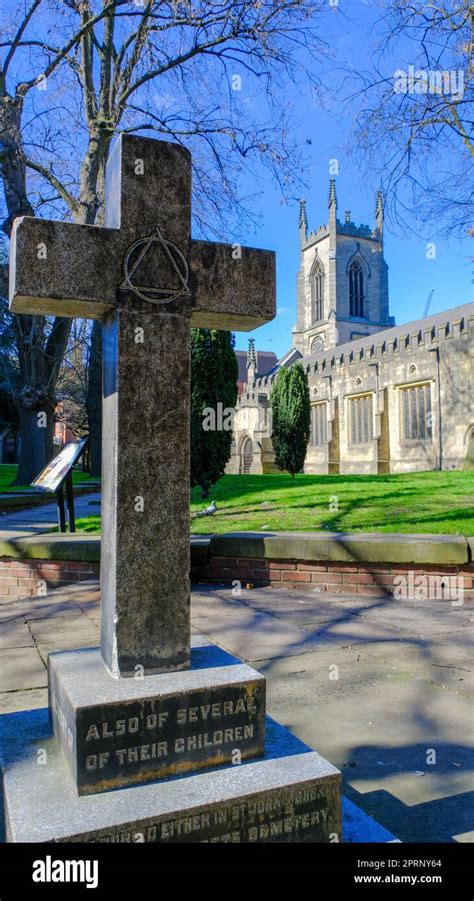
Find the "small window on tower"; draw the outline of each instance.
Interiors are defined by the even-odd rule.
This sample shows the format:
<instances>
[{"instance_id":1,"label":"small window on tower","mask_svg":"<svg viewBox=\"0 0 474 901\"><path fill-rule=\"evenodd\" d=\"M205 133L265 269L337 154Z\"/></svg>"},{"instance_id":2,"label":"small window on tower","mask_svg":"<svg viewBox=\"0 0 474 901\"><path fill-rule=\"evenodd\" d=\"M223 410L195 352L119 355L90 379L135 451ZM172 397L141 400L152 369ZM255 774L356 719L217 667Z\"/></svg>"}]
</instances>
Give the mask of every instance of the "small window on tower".
<instances>
[{"instance_id":1,"label":"small window on tower","mask_svg":"<svg viewBox=\"0 0 474 901\"><path fill-rule=\"evenodd\" d=\"M350 316L360 317L364 317L364 284L362 267L359 261L356 260L352 262L349 271L350 312Z\"/></svg>"}]
</instances>

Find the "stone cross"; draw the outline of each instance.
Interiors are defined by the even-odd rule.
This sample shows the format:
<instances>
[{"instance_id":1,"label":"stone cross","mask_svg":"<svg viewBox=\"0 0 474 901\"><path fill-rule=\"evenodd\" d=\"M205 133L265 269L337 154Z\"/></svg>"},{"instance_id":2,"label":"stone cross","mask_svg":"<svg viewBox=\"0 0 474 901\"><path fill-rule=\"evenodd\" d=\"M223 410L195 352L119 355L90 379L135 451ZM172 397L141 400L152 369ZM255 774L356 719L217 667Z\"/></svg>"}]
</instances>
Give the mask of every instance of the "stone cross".
<instances>
[{"instance_id":1,"label":"stone cross","mask_svg":"<svg viewBox=\"0 0 474 901\"><path fill-rule=\"evenodd\" d=\"M275 259L271 252L191 239L191 155L177 144L121 134L107 164L105 228L25 217L16 220L12 231L10 274L10 305L15 312L101 319L104 325L101 593L101 653L107 669L115 677L179 670L189 667L190 649L189 571L190 565L189 534L190 326L248 331L275 316Z\"/></svg>"}]
</instances>

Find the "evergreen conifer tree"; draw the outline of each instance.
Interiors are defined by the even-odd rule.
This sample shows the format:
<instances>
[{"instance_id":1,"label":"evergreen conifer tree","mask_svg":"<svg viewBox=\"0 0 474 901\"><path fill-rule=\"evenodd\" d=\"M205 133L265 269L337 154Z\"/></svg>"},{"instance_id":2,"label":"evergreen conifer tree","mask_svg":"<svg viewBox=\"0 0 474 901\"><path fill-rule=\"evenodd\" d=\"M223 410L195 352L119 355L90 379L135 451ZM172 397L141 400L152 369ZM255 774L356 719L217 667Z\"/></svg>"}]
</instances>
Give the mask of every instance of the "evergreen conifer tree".
<instances>
[{"instance_id":1,"label":"evergreen conifer tree","mask_svg":"<svg viewBox=\"0 0 474 901\"><path fill-rule=\"evenodd\" d=\"M276 464L280 470L286 470L293 476L303 468L310 434L310 402L307 376L301 364L297 363L288 369L282 368L278 371L271 395L272 425L273 425L272 438Z\"/></svg>"},{"instance_id":2,"label":"evergreen conifer tree","mask_svg":"<svg viewBox=\"0 0 474 901\"><path fill-rule=\"evenodd\" d=\"M192 329L191 334L191 486L200 485L203 497L207 497L210 486L223 476L231 452L233 413L237 399L238 364L234 351L234 338L231 333L212 329Z\"/></svg>"}]
</instances>

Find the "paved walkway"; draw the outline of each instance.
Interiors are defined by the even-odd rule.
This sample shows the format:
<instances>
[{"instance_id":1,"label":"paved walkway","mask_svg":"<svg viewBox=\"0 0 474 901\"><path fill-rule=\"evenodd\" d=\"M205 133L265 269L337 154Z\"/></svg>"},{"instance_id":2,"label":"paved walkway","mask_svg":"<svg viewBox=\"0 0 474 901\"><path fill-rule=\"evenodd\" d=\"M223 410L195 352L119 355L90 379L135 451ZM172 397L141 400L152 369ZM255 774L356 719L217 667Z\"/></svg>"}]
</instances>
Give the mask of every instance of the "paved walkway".
<instances>
[{"instance_id":1,"label":"paved walkway","mask_svg":"<svg viewBox=\"0 0 474 901\"><path fill-rule=\"evenodd\" d=\"M9 513L0 513L0 540L7 540L47 532L58 525L57 507L55 503L25 508ZM74 498L75 515L76 519L90 515L100 514L100 492L83 495L79 495Z\"/></svg>"},{"instance_id":2,"label":"paved walkway","mask_svg":"<svg viewBox=\"0 0 474 901\"><path fill-rule=\"evenodd\" d=\"M472 721L473 669L471 644L474 603L456 607L445 601L414 602L372 598L363 599L263 589L242 592L241 597L233 597L231 590L199 586L192 599L192 628L254 665L267 677L268 712L343 770L344 794L403 841L473 841L473 731ZM99 595L96 581L54 591L48 596L0 604L0 713L47 706L46 662L49 651L99 644Z\"/></svg>"}]
</instances>

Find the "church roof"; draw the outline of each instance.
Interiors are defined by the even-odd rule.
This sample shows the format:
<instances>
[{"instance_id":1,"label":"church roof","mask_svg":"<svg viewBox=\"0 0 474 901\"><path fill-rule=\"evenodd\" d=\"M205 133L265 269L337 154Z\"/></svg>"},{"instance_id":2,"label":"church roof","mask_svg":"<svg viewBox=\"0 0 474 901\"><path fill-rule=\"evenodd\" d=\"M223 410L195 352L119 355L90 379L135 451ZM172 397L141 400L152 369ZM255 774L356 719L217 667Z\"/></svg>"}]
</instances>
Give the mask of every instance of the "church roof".
<instances>
[{"instance_id":1,"label":"church roof","mask_svg":"<svg viewBox=\"0 0 474 901\"><path fill-rule=\"evenodd\" d=\"M346 353L354 352L373 345L379 345L386 341L392 342L396 338L400 338L433 328L437 328L459 319L468 319L474 316L474 301L448 310L379 331L369 335L325 349L315 354L302 357L305 361L318 360Z\"/></svg>"},{"instance_id":2,"label":"church roof","mask_svg":"<svg viewBox=\"0 0 474 901\"><path fill-rule=\"evenodd\" d=\"M295 347L291 347L278 361L275 365L270 372L272 374L278 370L276 369L283 367L288 368L299 359L301 359L301 354Z\"/></svg>"},{"instance_id":3,"label":"church roof","mask_svg":"<svg viewBox=\"0 0 474 901\"><path fill-rule=\"evenodd\" d=\"M267 375L273 376L281 366L290 366L299 359L304 364L308 364L312 361L321 362L325 359L331 359L337 356L354 352L382 344L386 341L392 342L396 339L400 339L409 336L448 325L458 320L464 320L465 322L474 317L474 301L420 319L414 320L398 326L394 326L354 340L325 349L317 353L303 357L299 351L293 347L268 371ZM259 372L258 376L265 375Z\"/></svg>"},{"instance_id":4,"label":"church roof","mask_svg":"<svg viewBox=\"0 0 474 901\"><path fill-rule=\"evenodd\" d=\"M257 366L257 375L267 375L277 362L277 358L275 352L262 351L256 350ZM247 382L247 351L241 351L237 350L235 353L239 368L238 381Z\"/></svg>"}]
</instances>

